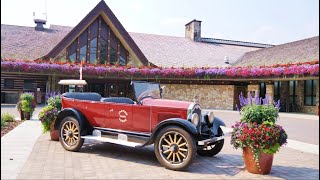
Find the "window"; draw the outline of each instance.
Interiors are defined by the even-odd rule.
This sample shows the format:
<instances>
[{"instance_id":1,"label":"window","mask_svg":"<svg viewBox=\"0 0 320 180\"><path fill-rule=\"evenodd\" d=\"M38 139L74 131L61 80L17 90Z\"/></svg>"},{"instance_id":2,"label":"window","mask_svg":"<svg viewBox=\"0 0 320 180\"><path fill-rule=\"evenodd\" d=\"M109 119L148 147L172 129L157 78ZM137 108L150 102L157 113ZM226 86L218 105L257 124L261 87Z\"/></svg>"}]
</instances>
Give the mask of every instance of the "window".
<instances>
[{"instance_id":1,"label":"window","mask_svg":"<svg viewBox=\"0 0 320 180\"><path fill-rule=\"evenodd\" d=\"M82 61L82 60L86 61L88 59L86 58L87 52L87 40L88 38L87 33L88 35L87 30L86 30L80 35L79 40L79 45L80 49L79 60Z\"/></svg>"},{"instance_id":2,"label":"window","mask_svg":"<svg viewBox=\"0 0 320 180\"><path fill-rule=\"evenodd\" d=\"M13 89L14 87L14 80L12 79L4 79L4 88L7 89Z\"/></svg>"},{"instance_id":3,"label":"window","mask_svg":"<svg viewBox=\"0 0 320 180\"><path fill-rule=\"evenodd\" d=\"M127 54L126 50L122 44L120 44L120 60L119 58L120 62L120 65L126 65Z\"/></svg>"},{"instance_id":4,"label":"window","mask_svg":"<svg viewBox=\"0 0 320 180\"><path fill-rule=\"evenodd\" d=\"M85 45L86 46L82 46L80 49L80 57L79 55L80 61L86 61L86 54L87 46Z\"/></svg>"},{"instance_id":5,"label":"window","mask_svg":"<svg viewBox=\"0 0 320 180\"><path fill-rule=\"evenodd\" d=\"M127 50L121 43L117 37L110 28L104 20L102 16L100 16L92 22L87 29L84 30L71 44L67 49L67 53L66 57L69 61L73 62L78 61L84 61L90 63L97 63L96 61L101 64L107 64L105 63L115 64L119 63L122 66L126 65L129 54Z\"/></svg>"},{"instance_id":6,"label":"window","mask_svg":"<svg viewBox=\"0 0 320 180\"><path fill-rule=\"evenodd\" d=\"M266 94L266 83L260 83L260 98L261 96L263 100L264 99Z\"/></svg>"},{"instance_id":7,"label":"window","mask_svg":"<svg viewBox=\"0 0 320 180\"><path fill-rule=\"evenodd\" d=\"M114 48L110 47L110 64L115 64L117 61L117 52Z\"/></svg>"},{"instance_id":8,"label":"window","mask_svg":"<svg viewBox=\"0 0 320 180\"><path fill-rule=\"evenodd\" d=\"M114 33L111 30L110 35L110 64L115 64L118 60L117 54L118 40Z\"/></svg>"},{"instance_id":9,"label":"window","mask_svg":"<svg viewBox=\"0 0 320 180\"><path fill-rule=\"evenodd\" d=\"M296 91L298 82L296 81L289 81L289 95L290 103L292 104L296 104L296 99L297 95Z\"/></svg>"},{"instance_id":10,"label":"window","mask_svg":"<svg viewBox=\"0 0 320 180\"><path fill-rule=\"evenodd\" d=\"M280 99L281 82L277 81L278 82L274 82L274 100L277 101Z\"/></svg>"},{"instance_id":11,"label":"window","mask_svg":"<svg viewBox=\"0 0 320 180\"><path fill-rule=\"evenodd\" d=\"M107 61L107 41L102 38L101 37L100 44L100 64L105 64Z\"/></svg>"},{"instance_id":12,"label":"window","mask_svg":"<svg viewBox=\"0 0 320 180\"><path fill-rule=\"evenodd\" d=\"M23 89L28 90L33 90L33 81L31 80L24 80L24 84Z\"/></svg>"},{"instance_id":13,"label":"window","mask_svg":"<svg viewBox=\"0 0 320 180\"><path fill-rule=\"evenodd\" d=\"M76 42L78 41L74 41L67 49L68 57L67 59L72 62L75 62L76 60L76 54L77 44Z\"/></svg>"},{"instance_id":14,"label":"window","mask_svg":"<svg viewBox=\"0 0 320 180\"><path fill-rule=\"evenodd\" d=\"M316 104L316 80L305 80L304 83L304 105L311 106L315 106Z\"/></svg>"},{"instance_id":15,"label":"window","mask_svg":"<svg viewBox=\"0 0 320 180\"><path fill-rule=\"evenodd\" d=\"M91 40L90 43L90 63L92 63L92 64L96 62L97 56L97 38L95 38Z\"/></svg>"}]
</instances>

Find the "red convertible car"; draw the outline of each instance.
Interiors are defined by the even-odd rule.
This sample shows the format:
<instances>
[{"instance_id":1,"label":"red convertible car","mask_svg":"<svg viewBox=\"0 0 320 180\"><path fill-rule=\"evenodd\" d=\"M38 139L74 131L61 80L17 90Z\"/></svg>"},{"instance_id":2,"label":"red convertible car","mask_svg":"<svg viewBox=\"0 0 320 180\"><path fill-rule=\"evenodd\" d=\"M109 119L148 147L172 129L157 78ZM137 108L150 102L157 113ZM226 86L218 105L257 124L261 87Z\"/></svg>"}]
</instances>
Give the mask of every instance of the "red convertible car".
<instances>
[{"instance_id":1,"label":"red convertible car","mask_svg":"<svg viewBox=\"0 0 320 180\"><path fill-rule=\"evenodd\" d=\"M103 98L99 93L91 93L75 92L62 94L62 104L63 108L56 120L54 126L59 132L59 139L62 145L66 150L73 151L78 151L82 146L85 139L91 139L134 147L154 144L155 154L158 160L164 167L174 170L181 170L187 168L192 162L196 154L203 156L213 156L220 152L224 144L224 135L220 126L225 126L224 122L218 118L214 116L213 112L202 113L201 106L196 102L190 102L162 99L163 90L158 83L153 83L137 81L131 82L135 96L135 101L129 98L121 97L113 97Z\"/></svg>"}]
</instances>

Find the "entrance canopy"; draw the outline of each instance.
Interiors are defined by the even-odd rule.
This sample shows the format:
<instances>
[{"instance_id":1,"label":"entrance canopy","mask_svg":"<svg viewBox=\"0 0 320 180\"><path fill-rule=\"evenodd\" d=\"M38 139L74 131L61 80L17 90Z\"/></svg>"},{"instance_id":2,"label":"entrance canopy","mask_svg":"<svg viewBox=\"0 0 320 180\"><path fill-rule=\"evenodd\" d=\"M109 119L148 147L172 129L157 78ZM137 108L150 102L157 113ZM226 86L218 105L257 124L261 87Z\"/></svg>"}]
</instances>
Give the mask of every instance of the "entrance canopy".
<instances>
[{"instance_id":1,"label":"entrance canopy","mask_svg":"<svg viewBox=\"0 0 320 180\"><path fill-rule=\"evenodd\" d=\"M63 85L87 85L87 82L85 80L71 79L63 79L65 80L60 80L58 83L58 84Z\"/></svg>"}]
</instances>

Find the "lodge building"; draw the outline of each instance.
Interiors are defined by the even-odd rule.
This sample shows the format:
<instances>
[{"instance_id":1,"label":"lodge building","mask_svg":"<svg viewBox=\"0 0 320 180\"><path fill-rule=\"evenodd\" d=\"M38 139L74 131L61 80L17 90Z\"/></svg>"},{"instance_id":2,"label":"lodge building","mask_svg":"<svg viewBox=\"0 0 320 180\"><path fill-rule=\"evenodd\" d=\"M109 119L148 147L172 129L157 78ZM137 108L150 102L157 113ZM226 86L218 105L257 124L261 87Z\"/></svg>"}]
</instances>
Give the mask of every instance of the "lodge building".
<instances>
[{"instance_id":1,"label":"lodge building","mask_svg":"<svg viewBox=\"0 0 320 180\"><path fill-rule=\"evenodd\" d=\"M117 67L140 67L145 66L157 68L174 68L178 69L199 68L207 69L213 67L224 69L236 67L275 67L280 64L291 66L307 64L319 64L319 36L274 46L266 44L201 37L201 21L193 20L185 25L185 37L178 37L139 33L128 33L104 1L100 1L75 27L52 25L48 28L43 27L46 21L39 19L35 19L36 27L27 27L1 24L1 103L16 103L20 93L29 91L36 92L38 97L38 103L43 103L46 93L54 91L66 92L76 90L73 86L66 87L58 85L58 81L62 79L79 78L79 74L49 73L11 70L5 69L3 64L11 59L30 60L47 60L59 64L58 62L68 62L75 65L82 61L88 64L105 65ZM281 111L290 112L301 112L314 114L319 103L319 70L314 74L302 73L297 75L271 74L263 77L219 76L215 78L191 77L155 77L145 76L135 77L111 76L101 77L83 74L84 78L88 83L84 91L96 92L105 97L114 96L121 96L132 97L130 85L131 80L139 80L154 81L166 86L165 98L192 101L195 95L199 96L203 108L234 110L239 103L238 97L241 92L246 95L250 94L262 96L268 95L274 100L281 99Z\"/></svg>"}]
</instances>

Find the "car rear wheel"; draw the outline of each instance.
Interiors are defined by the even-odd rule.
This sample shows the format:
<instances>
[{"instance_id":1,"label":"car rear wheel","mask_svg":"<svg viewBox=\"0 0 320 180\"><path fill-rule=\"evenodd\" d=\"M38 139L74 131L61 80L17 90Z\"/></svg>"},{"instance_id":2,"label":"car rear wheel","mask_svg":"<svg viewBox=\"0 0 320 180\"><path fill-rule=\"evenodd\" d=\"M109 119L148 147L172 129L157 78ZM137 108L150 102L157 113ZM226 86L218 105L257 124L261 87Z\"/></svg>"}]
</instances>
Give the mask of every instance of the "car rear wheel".
<instances>
[{"instance_id":1,"label":"car rear wheel","mask_svg":"<svg viewBox=\"0 0 320 180\"><path fill-rule=\"evenodd\" d=\"M209 156L211 157L219 153L222 149L224 145L224 139L221 140L217 142L216 143L216 144L210 146L211 149L207 150L197 150L197 154L201 156ZM219 128L218 131L219 134L223 134L223 132L221 128Z\"/></svg>"},{"instance_id":2,"label":"car rear wheel","mask_svg":"<svg viewBox=\"0 0 320 180\"><path fill-rule=\"evenodd\" d=\"M59 140L62 145L64 148L65 149L69 151L78 151L82 146L84 142L84 140L85 139L81 138L80 131L80 127L79 123L74 117L70 116L68 116L63 119L60 125L59 132Z\"/></svg>"},{"instance_id":3,"label":"car rear wheel","mask_svg":"<svg viewBox=\"0 0 320 180\"><path fill-rule=\"evenodd\" d=\"M189 133L183 129L179 127L173 126L169 126L160 131L156 138L155 145L155 154L158 160L162 165L168 169L175 170L182 170L187 168L192 162L195 157L196 153L196 148L195 141Z\"/></svg>"}]
</instances>

